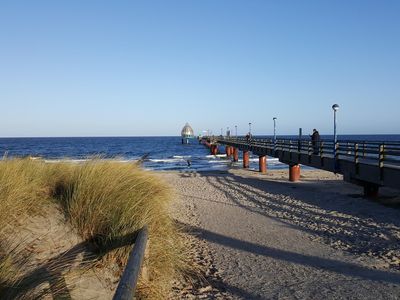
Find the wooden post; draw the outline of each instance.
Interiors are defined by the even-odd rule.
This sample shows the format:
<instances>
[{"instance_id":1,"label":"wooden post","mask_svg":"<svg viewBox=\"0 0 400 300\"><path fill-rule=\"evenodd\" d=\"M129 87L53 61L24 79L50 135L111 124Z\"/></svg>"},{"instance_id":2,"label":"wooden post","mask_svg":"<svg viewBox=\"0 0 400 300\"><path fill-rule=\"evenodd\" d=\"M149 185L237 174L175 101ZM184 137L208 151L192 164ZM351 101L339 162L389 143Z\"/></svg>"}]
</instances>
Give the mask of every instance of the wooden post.
<instances>
[{"instance_id":1,"label":"wooden post","mask_svg":"<svg viewBox=\"0 0 400 300\"><path fill-rule=\"evenodd\" d=\"M243 152L243 168L249 168L249 151L245 150Z\"/></svg>"},{"instance_id":2,"label":"wooden post","mask_svg":"<svg viewBox=\"0 0 400 300\"><path fill-rule=\"evenodd\" d=\"M237 148L233 148L233 162L238 162L238 160L239 152Z\"/></svg>"},{"instance_id":3,"label":"wooden post","mask_svg":"<svg viewBox=\"0 0 400 300\"><path fill-rule=\"evenodd\" d=\"M324 143L325 142L321 141L319 146L319 150L320 160L321 166L324 166L323 153L324 155Z\"/></svg>"},{"instance_id":4,"label":"wooden post","mask_svg":"<svg viewBox=\"0 0 400 300\"><path fill-rule=\"evenodd\" d=\"M380 175L380 179L383 180L383 171L385 155L385 148L384 144L381 144L379 147L379 163Z\"/></svg>"},{"instance_id":5,"label":"wooden post","mask_svg":"<svg viewBox=\"0 0 400 300\"><path fill-rule=\"evenodd\" d=\"M382 168L383 168L384 163L385 151L384 144L381 144L379 147L379 167Z\"/></svg>"},{"instance_id":6,"label":"wooden post","mask_svg":"<svg viewBox=\"0 0 400 300\"><path fill-rule=\"evenodd\" d=\"M318 144L320 144L319 147L319 151L321 158L323 157L324 149L324 142L322 141Z\"/></svg>"},{"instance_id":7,"label":"wooden post","mask_svg":"<svg viewBox=\"0 0 400 300\"><path fill-rule=\"evenodd\" d=\"M266 155L261 155L263 156L259 156L259 172L265 174L267 171L267 160Z\"/></svg>"},{"instance_id":8,"label":"wooden post","mask_svg":"<svg viewBox=\"0 0 400 300\"><path fill-rule=\"evenodd\" d=\"M354 157L355 169L355 173L358 174L359 172L359 147L358 143L355 143L354 146Z\"/></svg>"},{"instance_id":9,"label":"wooden post","mask_svg":"<svg viewBox=\"0 0 400 300\"><path fill-rule=\"evenodd\" d=\"M149 251L150 247L150 241L148 238L147 243L147 245L145 249L144 255L144 259L142 267L141 276L142 279L147 282L150 280L149 265L149 259L150 255Z\"/></svg>"},{"instance_id":10,"label":"wooden post","mask_svg":"<svg viewBox=\"0 0 400 300\"><path fill-rule=\"evenodd\" d=\"M218 146L216 144L212 144L210 150L211 150L211 154L213 155L217 155L218 153Z\"/></svg>"},{"instance_id":11,"label":"wooden post","mask_svg":"<svg viewBox=\"0 0 400 300\"><path fill-rule=\"evenodd\" d=\"M226 146L225 149L226 155L228 159L231 157L231 147L230 146Z\"/></svg>"},{"instance_id":12,"label":"wooden post","mask_svg":"<svg viewBox=\"0 0 400 300\"><path fill-rule=\"evenodd\" d=\"M300 179L300 165L296 164L294 165L289 165L289 181L294 182L299 181Z\"/></svg>"},{"instance_id":13,"label":"wooden post","mask_svg":"<svg viewBox=\"0 0 400 300\"><path fill-rule=\"evenodd\" d=\"M334 159L337 160L339 159L339 144L338 141L335 145L334 143L335 151L335 155Z\"/></svg>"}]
</instances>

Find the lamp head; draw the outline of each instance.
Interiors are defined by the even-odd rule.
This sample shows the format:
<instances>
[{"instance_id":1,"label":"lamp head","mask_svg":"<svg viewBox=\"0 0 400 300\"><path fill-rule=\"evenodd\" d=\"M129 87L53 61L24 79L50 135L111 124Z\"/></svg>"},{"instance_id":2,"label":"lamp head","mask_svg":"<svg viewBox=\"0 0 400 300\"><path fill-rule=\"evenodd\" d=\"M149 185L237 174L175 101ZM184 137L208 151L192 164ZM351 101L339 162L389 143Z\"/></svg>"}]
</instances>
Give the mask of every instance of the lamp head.
<instances>
[{"instance_id":1,"label":"lamp head","mask_svg":"<svg viewBox=\"0 0 400 300\"><path fill-rule=\"evenodd\" d=\"M338 104L334 104L333 106L332 104L332 108L335 112L336 111L339 109L339 105Z\"/></svg>"},{"instance_id":2,"label":"lamp head","mask_svg":"<svg viewBox=\"0 0 400 300\"><path fill-rule=\"evenodd\" d=\"M275 117L273 117L273 120L277 120L277 118Z\"/></svg>"}]
</instances>

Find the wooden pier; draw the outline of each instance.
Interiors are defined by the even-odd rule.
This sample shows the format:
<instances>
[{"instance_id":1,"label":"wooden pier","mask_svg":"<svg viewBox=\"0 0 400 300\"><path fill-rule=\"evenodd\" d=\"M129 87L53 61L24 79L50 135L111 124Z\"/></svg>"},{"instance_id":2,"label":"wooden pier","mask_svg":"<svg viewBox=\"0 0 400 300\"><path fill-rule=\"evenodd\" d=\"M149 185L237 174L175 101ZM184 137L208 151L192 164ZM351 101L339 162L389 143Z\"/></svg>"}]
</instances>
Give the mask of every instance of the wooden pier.
<instances>
[{"instance_id":1,"label":"wooden pier","mask_svg":"<svg viewBox=\"0 0 400 300\"><path fill-rule=\"evenodd\" d=\"M310 140L288 139L265 139L255 138L249 139L238 137L224 137L204 137L202 142L211 149L212 154L216 154L216 145L225 145L228 158L233 154L233 160L237 162L237 151L243 151L243 168L249 168L249 151L259 157L259 171L263 173L267 172L267 156L278 158L281 163L289 164L289 180L296 181L300 179L300 164L336 173L342 174L345 181L363 186L365 197L377 197L379 188L384 186L400 190L400 142L342 141L337 142L322 140L313 144Z\"/></svg>"}]
</instances>

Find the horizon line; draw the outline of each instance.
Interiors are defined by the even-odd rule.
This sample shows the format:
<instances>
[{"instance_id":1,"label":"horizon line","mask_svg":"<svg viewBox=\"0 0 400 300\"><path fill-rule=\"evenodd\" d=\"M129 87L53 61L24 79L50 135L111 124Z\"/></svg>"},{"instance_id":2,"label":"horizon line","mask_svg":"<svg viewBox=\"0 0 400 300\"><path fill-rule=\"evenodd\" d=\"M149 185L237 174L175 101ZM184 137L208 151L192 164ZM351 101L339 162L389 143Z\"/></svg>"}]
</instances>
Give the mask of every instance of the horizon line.
<instances>
[{"instance_id":1,"label":"horizon line","mask_svg":"<svg viewBox=\"0 0 400 300\"><path fill-rule=\"evenodd\" d=\"M91 135L79 135L75 136L0 136L0 139L15 138L15 139L22 138L144 138L165 137L181 137L181 135L123 135L95 135L91 136ZM400 133L373 133L375 134L361 133L356 134L354 133L342 133L337 136L353 136L357 135L360 136L366 135L370 136L393 135L400 135ZM283 136L298 136L298 134L280 134L276 137ZM273 134L253 134L253 136L273 136ZM333 136L333 134L321 134L321 136ZM302 136L307 136L310 134L304 134ZM239 135L237 136L245 136L245 134ZM195 135L194 138L198 137L199 135ZM211 136L220 136L220 134L216 135ZM235 137L235 135L231 135L231 137Z\"/></svg>"}]
</instances>

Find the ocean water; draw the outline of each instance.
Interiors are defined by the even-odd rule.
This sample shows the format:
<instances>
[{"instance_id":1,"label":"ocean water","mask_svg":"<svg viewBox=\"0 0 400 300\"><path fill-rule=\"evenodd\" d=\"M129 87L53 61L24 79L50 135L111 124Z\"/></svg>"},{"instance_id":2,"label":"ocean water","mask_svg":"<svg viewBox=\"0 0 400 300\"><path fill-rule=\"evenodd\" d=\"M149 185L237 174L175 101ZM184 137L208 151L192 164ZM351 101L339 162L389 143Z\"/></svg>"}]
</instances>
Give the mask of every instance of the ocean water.
<instances>
[{"instance_id":1,"label":"ocean water","mask_svg":"<svg viewBox=\"0 0 400 300\"><path fill-rule=\"evenodd\" d=\"M98 156L107 159L115 159L125 163L138 159L147 154L149 154L143 164L146 169L155 170L196 170L200 171L217 170L225 170L232 164L223 154L216 156L210 155L209 150L195 139L188 145L181 145L181 137L62 137L58 138L0 138L0 157L24 157L29 156L42 158L49 162L53 162L66 159L76 162L83 161ZM340 136L340 140L400 141L400 135L360 135L358 136ZM287 168L287 166L281 163L275 158L268 158L268 169L275 169ZM250 156L250 168L258 169L258 157ZM297 136L285 136L285 138L297 138ZM241 158L236 164L241 166ZM331 138L326 135L321 138ZM222 153L225 147L220 147Z\"/></svg>"}]
</instances>

